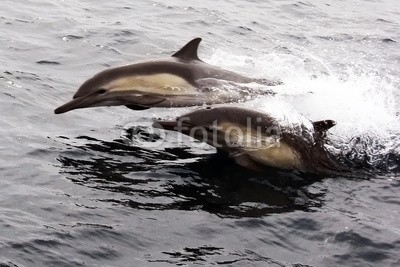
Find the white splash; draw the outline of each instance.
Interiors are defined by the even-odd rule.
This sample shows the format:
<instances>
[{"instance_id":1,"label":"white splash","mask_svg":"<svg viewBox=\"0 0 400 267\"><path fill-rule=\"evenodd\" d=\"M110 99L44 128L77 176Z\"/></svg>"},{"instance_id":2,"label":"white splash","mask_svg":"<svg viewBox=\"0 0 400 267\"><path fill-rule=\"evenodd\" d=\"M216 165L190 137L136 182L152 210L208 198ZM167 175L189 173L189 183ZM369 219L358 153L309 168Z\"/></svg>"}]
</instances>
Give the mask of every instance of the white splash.
<instances>
[{"instance_id":1,"label":"white splash","mask_svg":"<svg viewBox=\"0 0 400 267\"><path fill-rule=\"evenodd\" d=\"M273 96L261 96L251 101L242 104L246 107L261 110L269 113L287 123L311 123L307 120L314 121L328 119L336 120L337 125L330 130L330 139L336 152L347 155L354 152L356 157L369 158L371 165L376 157L385 158L389 153L400 154L400 146L399 99L399 89L396 85L400 84L400 78L396 78L375 70L363 69L358 66L348 66L344 69L332 69L322 60L308 53L297 53L298 55L270 53L256 58L242 55L236 56L217 49L208 62L258 78L280 79L284 84L272 88L277 94Z\"/></svg>"}]
</instances>

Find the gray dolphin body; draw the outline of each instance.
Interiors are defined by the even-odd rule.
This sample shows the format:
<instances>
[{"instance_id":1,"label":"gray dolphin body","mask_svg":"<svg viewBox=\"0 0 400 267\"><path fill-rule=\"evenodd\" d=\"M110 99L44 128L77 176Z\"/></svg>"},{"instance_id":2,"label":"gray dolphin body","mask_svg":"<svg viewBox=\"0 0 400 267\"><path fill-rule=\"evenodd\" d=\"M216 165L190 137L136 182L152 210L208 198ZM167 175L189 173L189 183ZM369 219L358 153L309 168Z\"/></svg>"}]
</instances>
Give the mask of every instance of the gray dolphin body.
<instances>
[{"instance_id":1,"label":"gray dolphin body","mask_svg":"<svg viewBox=\"0 0 400 267\"><path fill-rule=\"evenodd\" d=\"M299 125L295 127L284 126L275 118L270 115L260 112L243 108L222 106L211 108L202 108L179 117L173 121L155 121L153 127L180 132L207 143L228 153L230 157L234 159L236 163L250 169L258 171L264 171L266 167L271 167L318 174L330 174L345 171L344 167L337 163L324 148L324 140L327 130L335 125L334 121L328 120L313 122L308 125Z\"/></svg>"},{"instance_id":2,"label":"gray dolphin body","mask_svg":"<svg viewBox=\"0 0 400 267\"><path fill-rule=\"evenodd\" d=\"M256 96L255 92L245 85L253 82L268 86L280 83L261 79L254 79L210 65L200 60L197 55L198 48L201 38L196 38L189 42L180 50L168 58L149 60L130 65L107 69L97 74L82 84L71 101L54 110L56 114L62 113L76 109L101 106L113 106L124 105L135 110L146 109L152 107L178 107L233 102ZM268 93L262 89L256 93ZM225 90L229 87L233 90Z\"/></svg>"}]
</instances>

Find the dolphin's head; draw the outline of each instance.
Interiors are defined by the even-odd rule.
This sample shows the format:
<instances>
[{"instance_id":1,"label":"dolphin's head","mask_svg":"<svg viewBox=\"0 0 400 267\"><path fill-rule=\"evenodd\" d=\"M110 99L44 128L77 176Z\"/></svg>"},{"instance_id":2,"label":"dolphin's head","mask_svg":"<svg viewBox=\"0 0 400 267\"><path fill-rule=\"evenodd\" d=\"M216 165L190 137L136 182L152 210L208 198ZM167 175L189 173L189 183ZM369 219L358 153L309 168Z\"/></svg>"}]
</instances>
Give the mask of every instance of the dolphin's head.
<instances>
[{"instance_id":1,"label":"dolphin's head","mask_svg":"<svg viewBox=\"0 0 400 267\"><path fill-rule=\"evenodd\" d=\"M253 110L231 106L219 106L215 107L209 107L201 108L183 115L172 121L159 120L154 123L154 127L168 130L177 131L215 146L237 146L241 145L246 146L250 145L249 142L258 142L257 138L265 139L265 137L276 136L280 133L280 127L277 121L272 117L266 114Z\"/></svg>"},{"instance_id":2,"label":"dolphin's head","mask_svg":"<svg viewBox=\"0 0 400 267\"><path fill-rule=\"evenodd\" d=\"M140 72L141 68L145 68L150 64L146 63L144 64L138 64L116 68L106 70L97 74L82 84L73 97L74 99L54 110L56 114L64 113L71 110L83 108L105 106L113 106L124 105L134 109L145 109L156 105L175 95L178 95L190 90L190 86L186 80L178 76L163 72L153 73L149 72L144 74ZM180 91L173 89L180 88Z\"/></svg>"}]
</instances>

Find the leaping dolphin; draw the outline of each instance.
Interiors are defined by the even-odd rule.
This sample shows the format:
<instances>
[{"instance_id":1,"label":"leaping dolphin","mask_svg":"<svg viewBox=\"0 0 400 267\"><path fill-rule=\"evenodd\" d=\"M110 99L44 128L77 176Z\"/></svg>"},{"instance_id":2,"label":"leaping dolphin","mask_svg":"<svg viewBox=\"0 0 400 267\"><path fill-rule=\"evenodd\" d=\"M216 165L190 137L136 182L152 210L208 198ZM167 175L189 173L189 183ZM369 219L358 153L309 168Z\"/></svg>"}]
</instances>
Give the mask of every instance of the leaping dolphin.
<instances>
[{"instance_id":1,"label":"leaping dolphin","mask_svg":"<svg viewBox=\"0 0 400 267\"><path fill-rule=\"evenodd\" d=\"M123 105L135 110L147 109L153 107L178 107L235 102L254 97L258 94L271 92L267 90L254 90L247 86L251 83L256 83L265 86L280 84L278 82L261 79L253 79L206 63L199 59L197 53L201 38L195 38L188 43L171 57L167 58L149 60L129 65L107 69L97 74L82 84L71 101L54 110L57 115L71 110L90 107Z\"/></svg>"},{"instance_id":2,"label":"leaping dolphin","mask_svg":"<svg viewBox=\"0 0 400 267\"><path fill-rule=\"evenodd\" d=\"M293 126L285 126L278 120L271 115L261 112L233 106L219 106L202 108L181 116L175 120L169 121L158 120L154 122L153 127L180 132L207 143L229 154L237 164L256 171L264 171L266 166L303 172L319 174L330 174L345 171L345 167L336 162L324 146L325 132L336 124L333 120L325 120Z\"/></svg>"}]
</instances>

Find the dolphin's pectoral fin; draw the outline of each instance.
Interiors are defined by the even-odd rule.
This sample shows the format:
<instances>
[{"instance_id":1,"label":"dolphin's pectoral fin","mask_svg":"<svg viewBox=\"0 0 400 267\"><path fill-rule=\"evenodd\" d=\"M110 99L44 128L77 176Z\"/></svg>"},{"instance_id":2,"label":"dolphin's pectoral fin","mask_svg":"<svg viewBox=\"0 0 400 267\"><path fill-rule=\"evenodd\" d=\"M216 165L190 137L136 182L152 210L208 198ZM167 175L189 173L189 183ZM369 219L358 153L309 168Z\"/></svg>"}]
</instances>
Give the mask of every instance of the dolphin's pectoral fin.
<instances>
[{"instance_id":1,"label":"dolphin's pectoral fin","mask_svg":"<svg viewBox=\"0 0 400 267\"><path fill-rule=\"evenodd\" d=\"M263 170L263 168L258 165L248 154L242 153L230 153L229 156L230 157L239 165L257 172L262 172Z\"/></svg>"},{"instance_id":2,"label":"dolphin's pectoral fin","mask_svg":"<svg viewBox=\"0 0 400 267\"><path fill-rule=\"evenodd\" d=\"M134 110L146 110L150 108L150 107L143 106L139 105L126 105L127 108Z\"/></svg>"},{"instance_id":3,"label":"dolphin's pectoral fin","mask_svg":"<svg viewBox=\"0 0 400 267\"><path fill-rule=\"evenodd\" d=\"M331 128L336 125L336 122L333 120L322 120L320 121L316 121L312 123L315 130L315 131L319 133L321 137L324 137L326 133L326 131L330 129Z\"/></svg>"},{"instance_id":4,"label":"dolphin's pectoral fin","mask_svg":"<svg viewBox=\"0 0 400 267\"><path fill-rule=\"evenodd\" d=\"M153 95L142 95L138 96L129 96L125 99L130 103L125 106L129 106L136 107L141 106L150 108L151 107L166 100L166 98L161 96Z\"/></svg>"},{"instance_id":5,"label":"dolphin's pectoral fin","mask_svg":"<svg viewBox=\"0 0 400 267\"><path fill-rule=\"evenodd\" d=\"M200 38L195 38L189 42L182 48L171 56L187 60L200 60L198 57L197 53L199 45L202 39Z\"/></svg>"}]
</instances>

